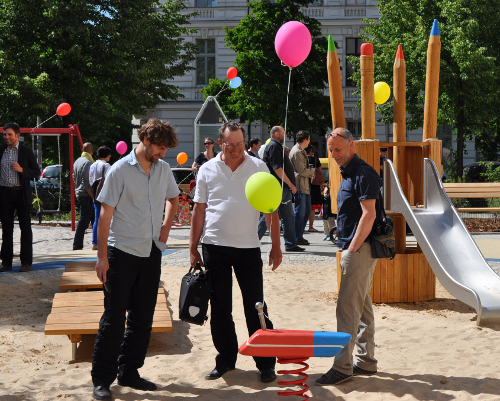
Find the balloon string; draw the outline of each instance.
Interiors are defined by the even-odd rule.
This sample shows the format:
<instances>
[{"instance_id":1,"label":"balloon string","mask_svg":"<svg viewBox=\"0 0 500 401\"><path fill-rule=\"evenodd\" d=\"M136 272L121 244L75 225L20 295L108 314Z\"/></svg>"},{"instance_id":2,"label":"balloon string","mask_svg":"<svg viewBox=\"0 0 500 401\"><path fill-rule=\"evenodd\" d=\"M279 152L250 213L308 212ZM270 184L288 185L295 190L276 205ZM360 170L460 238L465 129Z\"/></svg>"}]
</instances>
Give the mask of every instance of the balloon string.
<instances>
[{"instance_id":1,"label":"balloon string","mask_svg":"<svg viewBox=\"0 0 500 401\"><path fill-rule=\"evenodd\" d=\"M285 136L286 139L287 118L289 99L291 76L292 69L293 68L289 67L289 76L287 92L286 109L284 130ZM283 148L282 159L283 159L281 183L282 195L282 199L283 197L284 185L285 163L284 164L285 156L285 138L282 147ZM266 264L269 259L270 251L270 246L272 242L271 232L272 222L272 217L271 222L269 229L269 241L267 245L267 251L266 253L267 257ZM263 300L262 302L265 306L265 293L267 281L267 269L264 269L264 275L263 296ZM282 226L280 221L278 226ZM287 201L287 203L291 201Z\"/></svg>"},{"instance_id":2,"label":"balloon string","mask_svg":"<svg viewBox=\"0 0 500 401\"><path fill-rule=\"evenodd\" d=\"M44 123L48 121L57 115L57 113L47 119L36 126L37 127L32 128L32 131L30 132L34 132L34 128L35 129L39 127L44 124Z\"/></svg>"},{"instance_id":3,"label":"balloon string","mask_svg":"<svg viewBox=\"0 0 500 401\"><path fill-rule=\"evenodd\" d=\"M227 82L226 80L222 88L219 92L215 97L216 99L218 95L225 90L229 88L224 89L227 84Z\"/></svg>"}]
</instances>

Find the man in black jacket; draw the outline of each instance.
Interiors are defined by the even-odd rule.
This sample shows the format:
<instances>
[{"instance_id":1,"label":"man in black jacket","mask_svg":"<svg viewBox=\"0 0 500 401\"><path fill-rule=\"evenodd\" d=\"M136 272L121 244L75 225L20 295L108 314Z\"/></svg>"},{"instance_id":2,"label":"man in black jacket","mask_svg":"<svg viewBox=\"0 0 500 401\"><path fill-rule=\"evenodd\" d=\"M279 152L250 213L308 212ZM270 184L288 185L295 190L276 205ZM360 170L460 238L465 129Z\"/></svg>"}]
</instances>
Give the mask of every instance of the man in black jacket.
<instances>
[{"instance_id":1,"label":"man in black jacket","mask_svg":"<svg viewBox=\"0 0 500 401\"><path fill-rule=\"evenodd\" d=\"M20 131L19 125L15 123L9 123L3 127L4 144L0 146L0 217L2 225L2 244L0 257L2 261L0 272L12 271L13 253L14 214L16 210L21 231L21 265L20 272L27 272L31 270L33 255L31 220L30 213L32 205L32 194L29 180L38 178L40 170L33 152L30 148L19 143Z\"/></svg>"}]
</instances>

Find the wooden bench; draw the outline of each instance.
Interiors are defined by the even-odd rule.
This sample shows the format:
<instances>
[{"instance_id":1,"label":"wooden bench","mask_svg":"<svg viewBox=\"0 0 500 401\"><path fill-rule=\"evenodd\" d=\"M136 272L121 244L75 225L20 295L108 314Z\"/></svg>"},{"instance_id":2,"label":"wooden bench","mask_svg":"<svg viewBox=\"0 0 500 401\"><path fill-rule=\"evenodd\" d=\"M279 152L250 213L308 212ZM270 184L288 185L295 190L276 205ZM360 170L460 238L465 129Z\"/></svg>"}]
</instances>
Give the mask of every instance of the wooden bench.
<instances>
[{"instance_id":1,"label":"wooden bench","mask_svg":"<svg viewBox=\"0 0 500 401\"><path fill-rule=\"evenodd\" d=\"M63 272L59 289L64 290L71 290L86 291L90 289L99 289L103 287L102 282L98 278L96 273L94 269L93 270L89 270L67 271ZM95 261L94 264L95 267Z\"/></svg>"},{"instance_id":2,"label":"wooden bench","mask_svg":"<svg viewBox=\"0 0 500 401\"><path fill-rule=\"evenodd\" d=\"M104 311L104 294L100 291L92 291L88 292L79 292L57 293L54 297L51 313L48 315L45 328L45 335L67 335L72 343L72 358L76 361L77 355L77 344L82 341L82 335L89 334L97 334L101 317ZM159 288L156 308L154 314L152 332L172 332L172 320L167 304L167 300L164 288Z\"/></svg>"},{"instance_id":3,"label":"wooden bench","mask_svg":"<svg viewBox=\"0 0 500 401\"><path fill-rule=\"evenodd\" d=\"M442 183L445 189L447 194L450 199L467 198L500 198L500 183ZM463 208L458 208L455 210L462 212L500 212L500 207L467 207Z\"/></svg>"}]
</instances>

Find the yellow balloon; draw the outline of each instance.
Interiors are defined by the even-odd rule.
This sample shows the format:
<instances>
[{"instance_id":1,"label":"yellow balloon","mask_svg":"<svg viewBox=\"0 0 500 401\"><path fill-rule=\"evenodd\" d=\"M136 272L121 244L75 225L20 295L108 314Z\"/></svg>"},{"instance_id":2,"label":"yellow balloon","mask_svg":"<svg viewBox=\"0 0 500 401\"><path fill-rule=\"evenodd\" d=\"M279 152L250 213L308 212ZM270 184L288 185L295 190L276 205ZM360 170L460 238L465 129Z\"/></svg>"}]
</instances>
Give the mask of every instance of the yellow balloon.
<instances>
[{"instance_id":1,"label":"yellow balloon","mask_svg":"<svg viewBox=\"0 0 500 401\"><path fill-rule=\"evenodd\" d=\"M271 138L269 138L265 143L265 145L269 144L269 143L271 140Z\"/></svg>"},{"instance_id":2,"label":"yellow balloon","mask_svg":"<svg viewBox=\"0 0 500 401\"><path fill-rule=\"evenodd\" d=\"M374 86L374 94L375 102L379 105L383 104L384 103L389 99L391 92L390 88L388 84L384 82L376 82Z\"/></svg>"},{"instance_id":3,"label":"yellow balloon","mask_svg":"<svg viewBox=\"0 0 500 401\"><path fill-rule=\"evenodd\" d=\"M250 204L257 210L264 213L271 213L278 208L281 202L282 195L281 186L276 178L269 173L263 172L259 172L252 175L248 180L245 187L245 195Z\"/></svg>"}]
</instances>

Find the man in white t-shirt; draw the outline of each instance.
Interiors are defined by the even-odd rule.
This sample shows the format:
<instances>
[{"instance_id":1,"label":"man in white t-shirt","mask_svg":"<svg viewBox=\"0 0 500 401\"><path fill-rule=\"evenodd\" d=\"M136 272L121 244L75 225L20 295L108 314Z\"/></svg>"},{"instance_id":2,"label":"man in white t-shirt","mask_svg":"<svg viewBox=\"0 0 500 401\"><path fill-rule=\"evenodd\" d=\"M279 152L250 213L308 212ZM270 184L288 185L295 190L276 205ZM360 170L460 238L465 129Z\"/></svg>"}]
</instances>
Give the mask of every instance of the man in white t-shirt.
<instances>
[{"instance_id":1,"label":"man in white t-shirt","mask_svg":"<svg viewBox=\"0 0 500 401\"><path fill-rule=\"evenodd\" d=\"M209 270L213 291L211 297L211 331L214 345L218 352L216 359L216 366L205 378L209 380L218 379L228 371L234 369L238 352L238 343L232 315L232 269L233 269L242 293L245 314L249 337L261 327L255 304L263 301L263 265L257 229L260 213L250 205L245 195L245 185L250 176L258 172L269 172L265 163L258 159L245 154L245 137L243 125L235 122L227 122L219 130L219 145L222 150L216 157L205 163L198 173L190 235L190 255L191 267L199 262ZM276 211L266 217L271 220L271 232L272 248L270 254L269 263L275 271L282 262L278 213ZM271 382L275 380L275 358L254 357L263 382ZM264 309L267 328L273 328L272 323L267 316L267 305ZM197 247L200 237L202 244L203 262Z\"/></svg>"}]
</instances>

